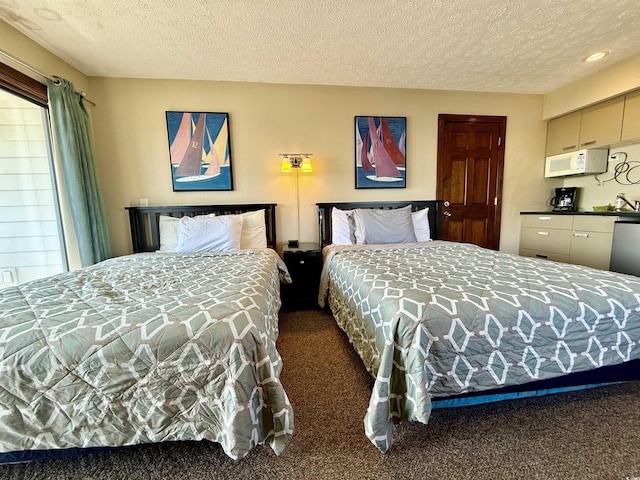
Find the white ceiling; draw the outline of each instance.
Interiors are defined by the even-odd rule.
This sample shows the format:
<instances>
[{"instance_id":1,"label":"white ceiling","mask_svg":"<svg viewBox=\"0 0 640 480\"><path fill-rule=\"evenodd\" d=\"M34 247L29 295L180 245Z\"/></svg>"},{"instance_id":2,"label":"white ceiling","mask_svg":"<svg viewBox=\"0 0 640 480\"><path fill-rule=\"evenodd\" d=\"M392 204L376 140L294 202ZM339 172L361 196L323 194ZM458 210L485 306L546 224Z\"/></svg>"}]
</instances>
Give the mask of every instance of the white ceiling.
<instances>
[{"instance_id":1,"label":"white ceiling","mask_svg":"<svg viewBox=\"0 0 640 480\"><path fill-rule=\"evenodd\" d=\"M89 76L183 79L435 89L543 94L640 53L640 1L634 0L242 0L0 0L0 18ZM582 61L588 54L605 49L612 51L604 60L589 65Z\"/></svg>"}]
</instances>

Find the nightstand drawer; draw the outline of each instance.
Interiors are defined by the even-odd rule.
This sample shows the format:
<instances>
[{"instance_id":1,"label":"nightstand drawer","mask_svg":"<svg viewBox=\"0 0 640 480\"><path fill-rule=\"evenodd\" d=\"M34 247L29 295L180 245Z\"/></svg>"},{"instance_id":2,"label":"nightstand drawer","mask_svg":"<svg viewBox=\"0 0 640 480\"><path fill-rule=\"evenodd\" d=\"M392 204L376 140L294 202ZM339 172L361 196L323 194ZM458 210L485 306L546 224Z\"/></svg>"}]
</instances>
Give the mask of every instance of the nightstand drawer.
<instances>
[{"instance_id":1,"label":"nightstand drawer","mask_svg":"<svg viewBox=\"0 0 640 480\"><path fill-rule=\"evenodd\" d=\"M317 302L322 264L322 253L317 244L300 243L300 246L295 248L284 245L282 249L282 256L283 260L286 265L292 280L292 284L283 284L281 289L282 293L283 308L287 310L293 309L318 308Z\"/></svg>"}]
</instances>

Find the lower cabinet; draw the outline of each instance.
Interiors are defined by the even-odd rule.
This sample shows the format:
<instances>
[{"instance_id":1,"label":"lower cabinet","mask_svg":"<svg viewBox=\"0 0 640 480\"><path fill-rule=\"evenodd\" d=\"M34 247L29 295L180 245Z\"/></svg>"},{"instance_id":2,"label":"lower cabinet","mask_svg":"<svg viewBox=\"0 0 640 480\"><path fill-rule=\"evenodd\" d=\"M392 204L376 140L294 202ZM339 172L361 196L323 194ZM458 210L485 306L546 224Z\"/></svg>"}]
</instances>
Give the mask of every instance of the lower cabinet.
<instances>
[{"instance_id":1,"label":"lower cabinet","mask_svg":"<svg viewBox=\"0 0 640 480\"><path fill-rule=\"evenodd\" d=\"M593 267L604 270L609 269L612 248L614 224L617 218L613 216L574 216L573 229L570 248L569 263Z\"/></svg>"},{"instance_id":2,"label":"lower cabinet","mask_svg":"<svg viewBox=\"0 0 640 480\"><path fill-rule=\"evenodd\" d=\"M520 255L534 257L563 262L569 262L569 257L573 219L573 215L523 215L520 242Z\"/></svg>"},{"instance_id":3,"label":"lower cabinet","mask_svg":"<svg viewBox=\"0 0 640 480\"><path fill-rule=\"evenodd\" d=\"M524 214L522 218L522 223L519 255L534 257L592 267L605 270L609 269L613 235L613 229L617 216L605 216L554 214Z\"/></svg>"}]
</instances>

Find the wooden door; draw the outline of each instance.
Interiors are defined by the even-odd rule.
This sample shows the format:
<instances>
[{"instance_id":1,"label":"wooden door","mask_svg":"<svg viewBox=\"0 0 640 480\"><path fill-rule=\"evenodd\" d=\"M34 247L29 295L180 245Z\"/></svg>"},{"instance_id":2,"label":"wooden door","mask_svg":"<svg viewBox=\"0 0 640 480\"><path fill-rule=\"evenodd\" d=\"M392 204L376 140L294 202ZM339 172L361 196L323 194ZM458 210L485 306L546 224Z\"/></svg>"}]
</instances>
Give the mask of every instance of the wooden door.
<instances>
[{"instance_id":1,"label":"wooden door","mask_svg":"<svg viewBox=\"0 0 640 480\"><path fill-rule=\"evenodd\" d=\"M506 127L506 117L488 116L450 115L440 114L439 119L437 181L437 198L443 201L441 224L441 239L453 241L470 243L497 250L499 246L502 185L504 158L504 142Z\"/></svg>"}]
</instances>

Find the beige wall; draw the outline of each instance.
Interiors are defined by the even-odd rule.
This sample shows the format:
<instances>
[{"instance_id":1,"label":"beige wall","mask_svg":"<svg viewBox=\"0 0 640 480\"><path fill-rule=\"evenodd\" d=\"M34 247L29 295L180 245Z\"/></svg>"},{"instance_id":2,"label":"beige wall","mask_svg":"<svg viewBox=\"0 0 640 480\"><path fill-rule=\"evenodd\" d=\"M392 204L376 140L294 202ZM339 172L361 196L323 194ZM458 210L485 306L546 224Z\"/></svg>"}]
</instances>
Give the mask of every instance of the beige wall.
<instances>
[{"instance_id":1,"label":"beige wall","mask_svg":"<svg viewBox=\"0 0 640 480\"><path fill-rule=\"evenodd\" d=\"M605 69L599 71L590 76L560 88L544 96L543 118L546 120L599 102L622 94L640 88L640 54Z\"/></svg>"},{"instance_id":2,"label":"beige wall","mask_svg":"<svg viewBox=\"0 0 640 480\"><path fill-rule=\"evenodd\" d=\"M315 202L328 201L434 199L436 186L437 119L439 113L498 115L508 116L507 128L501 251L517 252L520 209L544 208L553 184L543 179L545 127L542 117L542 96L509 95L413 90L190 81L90 78L90 93L98 105L93 111L97 153L114 253L119 255L131 252L126 206L137 205L142 197L152 205L274 202L278 204L277 235L280 240L296 238L294 177L279 172L279 152L313 152L313 174L300 176L300 195L301 241L315 241L317 237ZM172 192L165 115L166 110L228 112L235 190L230 192ZM354 119L356 115L407 116L407 189L355 190L354 185Z\"/></svg>"}]
</instances>

